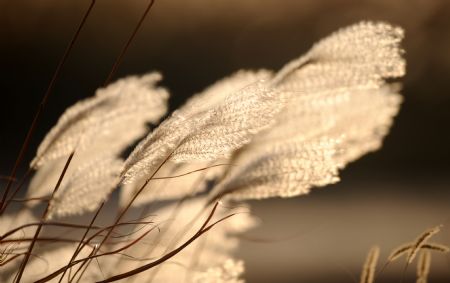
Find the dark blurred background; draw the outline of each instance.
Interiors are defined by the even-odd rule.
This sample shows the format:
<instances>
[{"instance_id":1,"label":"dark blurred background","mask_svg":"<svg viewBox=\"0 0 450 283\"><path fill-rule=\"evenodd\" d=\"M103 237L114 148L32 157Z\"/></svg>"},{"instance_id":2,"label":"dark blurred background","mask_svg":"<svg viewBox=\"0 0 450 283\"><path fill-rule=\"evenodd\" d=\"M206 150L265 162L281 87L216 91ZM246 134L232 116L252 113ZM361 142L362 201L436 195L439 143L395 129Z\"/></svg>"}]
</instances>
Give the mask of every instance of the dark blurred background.
<instances>
[{"instance_id":1,"label":"dark blurred background","mask_svg":"<svg viewBox=\"0 0 450 283\"><path fill-rule=\"evenodd\" d=\"M404 80L404 103L382 150L368 155L342 171L342 182L337 185L315 190L308 196L285 200L273 200L253 202L255 212L262 220L261 228L251 234L266 237L265 243L245 242L239 253L247 260L247 282L352 282L351 273L356 275L371 244L380 243L385 256L393 246L412 239L424 229L436 224L449 222L450 212L450 92L450 1L444 0L297 0L161 0L157 1L125 57L115 78L158 70L165 76L162 84L171 90L171 109L175 108L190 96L217 80L241 68L280 68L283 64L305 52L314 42L341 27L363 20L382 20L401 26L407 31L403 46L406 51L407 74ZM54 70L90 1L22 0L0 0L1 107L0 116L0 176L8 174ZM20 172L23 173L39 142L65 109L81 98L91 96L106 78L118 54L134 28L148 2L143 0L98 0L54 89ZM437 256L432 269L432 282L450 282L450 260ZM384 276L385 282L398 282L401 274L394 268ZM450 230L446 228L438 239L449 244Z\"/></svg>"}]
</instances>

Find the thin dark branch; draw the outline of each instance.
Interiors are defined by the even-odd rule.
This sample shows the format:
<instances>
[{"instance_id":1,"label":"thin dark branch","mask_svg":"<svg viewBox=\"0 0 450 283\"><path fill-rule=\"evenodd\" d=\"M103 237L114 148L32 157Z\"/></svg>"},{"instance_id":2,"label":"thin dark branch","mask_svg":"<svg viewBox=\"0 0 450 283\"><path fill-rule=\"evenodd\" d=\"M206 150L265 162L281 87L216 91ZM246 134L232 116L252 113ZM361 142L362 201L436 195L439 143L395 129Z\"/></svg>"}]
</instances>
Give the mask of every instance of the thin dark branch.
<instances>
[{"instance_id":1,"label":"thin dark branch","mask_svg":"<svg viewBox=\"0 0 450 283\"><path fill-rule=\"evenodd\" d=\"M75 273L73 277L71 279L69 276L69 283L71 283L76 277L78 273L81 269L80 267ZM81 273L76 283L80 283L79 282L84 274L88 266L87 264L86 267ZM98 246L99 245L95 245L89 256L91 256L95 254L97 250ZM91 259L90 258L87 262L89 263L93 260ZM84 261L81 266L82 268L86 261L85 261Z\"/></svg>"},{"instance_id":2,"label":"thin dark branch","mask_svg":"<svg viewBox=\"0 0 450 283\"><path fill-rule=\"evenodd\" d=\"M37 201L41 201L43 202L51 200L47 197L33 197L31 198L14 198L9 200L12 202L24 202Z\"/></svg>"},{"instance_id":3,"label":"thin dark branch","mask_svg":"<svg viewBox=\"0 0 450 283\"><path fill-rule=\"evenodd\" d=\"M16 238L3 240L2 243L16 243L27 242L31 242L35 239L35 241L38 242L51 242L49 243L56 242L77 243L80 241L77 239L62 238L54 237L40 237L36 238L36 239L33 237L28 237L24 238ZM89 243L87 242L83 243L85 244Z\"/></svg>"},{"instance_id":4,"label":"thin dark branch","mask_svg":"<svg viewBox=\"0 0 450 283\"><path fill-rule=\"evenodd\" d=\"M113 224L113 228L107 232L107 233L103 240L101 241L99 245L99 250L103 244L107 241L111 234L114 229L114 226L116 226L131 206L132 204L139 195L145 188L149 182L156 174L167 161L171 156L173 154L169 154L165 159L158 167L155 171L134 195L127 205L121 212L116 219L115 223Z\"/></svg>"},{"instance_id":5,"label":"thin dark branch","mask_svg":"<svg viewBox=\"0 0 450 283\"><path fill-rule=\"evenodd\" d=\"M34 223L29 223L18 227L11 230L0 236L0 243L4 239L13 234L23 229L28 227L41 225L46 226L55 226L59 227L76 228L85 228L89 227L87 225L77 224L73 224L62 222L32 222ZM99 229L102 227L98 226L94 226L91 228L95 229Z\"/></svg>"},{"instance_id":6,"label":"thin dark branch","mask_svg":"<svg viewBox=\"0 0 450 283\"><path fill-rule=\"evenodd\" d=\"M10 176L8 176L0 175L0 179L6 180L9 181L15 182L17 179Z\"/></svg>"},{"instance_id":7,"label":"thin dark branch","mask_svg":"<svg viewBox=\"0 0 450 283\"><path fill-rule=\"evenodd\" d=\"M18 184L14 190L9 198L8 197L6 201L3 206L4 207L0 207L0 214L1 216L10 203L12 199L14 199L17 194L25 183L27 179L31 173L32 171L29 167L26 172L22 178L20 180Z\"/></svg>"},{"instance_id":8,"label":"thin dark branch","mask_svg":"<svg viewBox=\"0 0 450 283\"><path fill-rule=\"evenodd\" d=\"M10 174L10 179L4 191L1 203L0 204L0 212L4 212L4 206L10 189L12 185L13 181L16 176L18 168L24 157L26 152L39 120L46 105L48 99L60 74L62 69L66 62L68 57L76 42L83 27L95 4L96 0L91 0L91 3L84 15L76 31L64 53L55 71L44 95L41 101L38 109L31 124L16 160L12 170Z\"/></svg>"},{"instance_id":9,"label":"thin dark branch","mask_svg":"<svg viewBox=\"0 0 450 283\"><path fill-rule=\"evenodd\" d=\"M90 223L82 237L69 262L69 264L75 259L79 252L81 246L88 234L90 230L90 229L94 227L93 225L101 210L104 204L104 201L94 215L90 222ZM67 271L67 268L66 268L63 273L61 277L58 282L61 283Z\"/></svg>"},{"instance_id":10,"label":"thin dark branch","mask_svg":"<svg viewBox=\"0 0 450 283\"><path fill-rule=\"evenodd\" d=\"M232 214L222 218L219 220L208 226L207 226L213 215L217 206L217 202L207 220L206 220L202 226L202 228L189 239L184 243L177 248L163 256L155 261L137 268L121 274L113 276L105 280L99 281L96 283L112 282L116 281L133 276L140 273L148 270L166 261L174 256L180 252L188 246L194 241L213 227L223 221L235 215Z\"/></svg>"},{"instance_id":11,"label":"thin dark branch","mask_svg":"<svg viewBox=\"0 0 450 283\"><path fill-rule=\"evenodd\" d=\"M117 58L107 78L104 83L105 87L112 79L122 61L124 56L141 26L147 16L147 15L151 9L155 1L156 0L150 0L150 1L147 7L135 28L130 37L123 48L121 52Z\"/></svg>"},{"instance_id":12,"label":"thin dark branch","mask_svg":"<svg viewBox=\"0 0 450 283\"><path fill-rule=\"evenodd\" d=\"M27 253L24 258L19 269L15 282L18 283L20 282L22 276L28 261L33 249L35 242L38 237L43 226L42 223L40 223L38 226L34 235L33 241L31 242ZM61 174L53 191L50 199L52 199L58 190L60 186L75 153L74 151L73 151L68 158ZM41 222L45 221L46 220L50 205L49 201L43 213L43 214L41 218Z\"/></svg>"},{"instance_id":13,"label":"thin dark branch","mask_svg":"<svg viewBox=\"0 0 450 283\"><path fill-rule=\"evenodd\" d=\"M223 164L218 164L205 167L187 172L182 174L172 176L160 177L155 177L151 180L153 180L171 179L181 177L206 170L216 167L223 166L231 166L234 164L225 163Z\"/></svg>"},{"instance_id":14,"label":"thin dark branch","mask_svg":"<svg viewBox=\"0 0 450 283\"><path fill-rule=\"evenodd\" d=\"M116 254L122 251L127 249L135 244L141 240L156 227L152 227L149 231L147 231L144 233L139 237L128 244L122 247L112 251L107 252L100 254L96 254L77 260L73 261L72 263L67 266L61 268L43 278L42 278L38 280L34 282L36 283L41 283L46 282L54 278L63 272L66 268L67 267L71 268L71 267L76 265L79 263L85 262L95 258ZM98 245L97 244L97 248L96 251L100 250Z\"/></svg>"},{"instance_id":15,"label":"thin dark branch","mask_svg":"<svg viewBox=\"0 0 450 283\"><path fill-rule=\"evenodd\" d=\"M151 9L155 1L156 0L150 0L150 1L147 7L131 35L121 52L117 58L107 78L104 83L105 87L112 79L123 59L123 58L137 33ZM114 228L113 228L107 232L107 234L104 239L99 245L99 250L103 244L108 238L111 234ZM120 219L126 211L127 210L125 210L122 215L120 215L115 224L117 224L120 220ZM101 210L101 207L98 209ZM103 202L102 205L100 206L103 206Z\"/></svg>"}]
</instances>

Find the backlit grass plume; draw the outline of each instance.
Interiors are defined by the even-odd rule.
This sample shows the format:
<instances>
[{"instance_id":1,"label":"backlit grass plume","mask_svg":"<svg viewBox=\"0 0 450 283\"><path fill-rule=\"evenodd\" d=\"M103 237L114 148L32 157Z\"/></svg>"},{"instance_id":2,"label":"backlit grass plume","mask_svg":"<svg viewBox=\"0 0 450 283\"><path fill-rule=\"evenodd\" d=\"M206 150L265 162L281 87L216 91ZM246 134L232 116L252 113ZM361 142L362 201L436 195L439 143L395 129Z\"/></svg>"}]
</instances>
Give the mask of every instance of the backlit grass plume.
<instances>
[{"instance_id":1,"label":"backlit grass plume","mask_svg":"<svg viewBox=\"0 0 450 283\"><path fill-rule=\"evenodd\" d=\"M341 30L319 42L304 56L287 64L283 69L276 74L271 83L276 89L280 89L286 101L283 110L275 117L276 122L273 126L257 134L252 141L235 153L231 161L236 167L230 167L225 177L215 190L216 197L228 194L231 198L263 198L273 196L292 196L307 193L310 187L326 185L338 181L337 170L366 153L378 149L391 124L393 118L398 111L401 98L385 80L404 75L404 61L401 56L402 52L398 45L403 34L401 29L384 24L361 23Z\"/></svg>"},{"instance_id":2,"label":"backlit grass plume","mask_svg":"<svg viewBox=\"0 0 450 283\"><path fill-rule=\"evenodd\" d=\"M57 123L46 136L38 149L37 155L30 165L39 169L32 180L26 196L30 197L38 197L49 196L54 189L67 158L71 152L76 152L69 167L60 189L51 201L49 216L79 214L86 210L94 210L100 202L106 199L109 194L119 183L118 177L121 170L122 162L119 154L147 131L147 123L157 123L167 110L167 100L169 95L166 90L154 85L162 78L157 72L142 76L132 76L125 78L97 91L95 96L77 103L65 111Z\"/></svg>"},{"instance_id":3,"label":"backlit grass plume","mask_svg":"<svg viewBox=\"0 0 450 283\"><path fill-rule=\"evenodd\" d=\"M94 143L100 144L103 149L116 153L120 152L131 143L146 132L146 122L157 123L167 110L166 104L168 97L167 91L154 86L162 78L157 72L140 77L136 76L125 78L97 91L95 96L79 102L66 110L55 125L46 136L38 148L37 154L30 166L37 168L52 160L69 155L72 151L88 149Z\"/></svg>"},{"instance_id":4,"label":"backlit grass plume","mask_svg":"<svg viewBox=\"0 0 450 283\"><path fill-rule=\"evenodd\" d=\"M239 243L236 235L252 228L256 222L245 205L233 209L227 199L240 200L274 197L291 197L308 193L312 187L324 186L339 181L339 171L349 163L380 147L391 126L400 106L399 85L389 82L404 75L405 64L399 44L403 37L402 29L383 23L363 22L337 31L314 45L307 53L288 63L277 72L266 70L239 70L195 95L158 125L167 110L168 90L157 85L161 78L159 73L127 77L98 90L94 96L81 101L67 109L39 146L31 167L36 170L26 194L26 199L46 201L47 205L40 221L28 212L34 205L27 205L14 223L10 214L1 218L0 263L6 266L0 277L2 281L73 282L190 282L241 283L245 264L232 256ZM110 194L116 188L121 190L115 221L111 226L100 225L97 218ZM425 242L437 231L432 231L400 251L394 257L406 254L409 264L418 252L423 249L446 250L446 247ZM88 224L72 224L49 221L59 217L88 212L95 211ZM371 250L360 281L372 283L379 249ZM41 234L51 231L49 227L78 229L77 238L45 237ZM125 217L130 207L139 205L143 208L139 217L131 220ZM139 137L144 137L124 161L121 156ZM13 256L11 242L17 242L16 257L8 261ZM48 245L33 245L47 239ZM157 127L148 131L148 123ZM41 261L53 261L47 266Z\"/></svg>"},{"instance_id":5,"label":"backlit grass plume","mask_svg":"<svg viewBox=\"0 0 450 283\"><path fill-rule=\"evenodd\" d=\"M99 159L95 159L77 168L64 185L54 196L50 202L49 212L48 217L50 218L54 215L62 216L67 215L78 214L84 210L95 210L102 201L106 200L110 192L117 186L118 180L118 175L123 164L122 160L118 159L112 159L108 157Z\"/></svg>"},{"instance_id":6,"label":"backlit grass plume","mask_svg":"<svg viewBox=\"0 0 450 283\"><path fill-rule=\"evenodd\" d=\"M361 23L337 32L319 42L305 55L289 63L273 76L270 72L259 72L244 76L242 72L220 82L203 94L195 97L183 107L176 111L142 142L136 148L126 161L122 176L126 183L143 174L150 176L163 162L192 162L228 158L233 165L214 191L213 196L218 197L231 193L230 197L249 198L261 198L271 196L290 196L307 193L310 187L329 184L338 181L337 170L368 152L378 149L392 122L393 117L398 111L401 98L385 80L402 76L405 64L399 46L403 33L401 29L382 23ZM213 90L229 91L220 94ZM199 105L208 105L209 110Z\"/></svg>"},{"instance_id":7,"label":"backlit grass plume","mask_svg":"<svg viewBox=\"0 0 450 283\"><path fill-rule=\"evenodd\" d=\"M253 135L274 123L274 117L282 108L282 97L277 91L270 87L263 78L267 77L265 72L260 72L253 74L247 74L240 72L232 77L217 84L213 89L209 90L190 101L181 109L176 111L135 148L126 161L122 175L125 182L129 182L138 176L153 173L164 160L179 162L189 162L214 160L230 156L232 152L250 141ZM227 91L233 88L232 92L216 93L212 90ZM205 105L211 107L204 109Z\"/></svg>"}]
</instances>

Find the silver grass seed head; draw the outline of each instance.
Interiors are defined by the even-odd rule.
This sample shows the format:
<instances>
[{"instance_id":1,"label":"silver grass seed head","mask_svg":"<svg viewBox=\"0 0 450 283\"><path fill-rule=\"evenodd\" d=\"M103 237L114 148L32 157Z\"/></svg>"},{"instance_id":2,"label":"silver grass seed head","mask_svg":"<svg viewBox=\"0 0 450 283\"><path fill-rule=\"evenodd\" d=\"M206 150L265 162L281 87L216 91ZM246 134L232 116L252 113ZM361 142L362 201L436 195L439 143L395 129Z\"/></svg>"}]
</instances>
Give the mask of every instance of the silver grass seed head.
<instances>
[{"instance_id":1,"label":"silver grass seed head","mask_svg":"<svg viewBox=\"0 0 450 283\"><path fill-rule=\"evenodd\" d=\"M398 45L403 36L401 29L382 23L365 22L339 30L314 45L309 52L299 58L288 63L271 79L274 87L282 91L286 98L286 105L275 118L277 121L273 126L253 137L251 142L239 150L230 161L237 166L230 167L226 175L212 193L212 198L223 196L240 199L251 198L263 198L277 196L286 197L308 193L309 188L334 183L339 180L338 169L344 168L347 163L357 159L368 152L376 150L380 147L383 137L388 133L393 117L397 114L401 98L384 80L388 78L404 75L404 63L401 50ZM321 139L335 140L330 145L329 153L308 150L309 145L316 143ZM279 144L284 145L284 150L279 151ZM311 153L305 158L304 151ZM297 165L302 162L302 166Z\"/></svg>"},{"instance_id":2,"label":"silver grass seed head","mask_svg":"<svg viewBox=\"0 0 450 283\"><path fill-rule=\"evenodd\" d=\"M129 183L135 178L143 175L149 176L166 159L175 162L209 161L230 156L232 152L250 141L252 136L263 129L270 126L274 116L282 107L282 96L268 86L265 80L261 79L268 77L268 72L262 71L253 73L241 71L227 79L221 81L201 94L195 96L163 122L157 129L143 140L128 157L121 175L124 183ZM234 91L228 92L230 88Z\"/></svg>"},{"instance_id":3,"label":"silver grass seed head","mask_svg":"<svg viewBox=\"0 0 450 283\"><path fill-rule=\"evenodd\" d=\"M119 80L97 91L95 96L83 100L68 108L59 119L57 123L50 131L39 146L36 156L31 163L31 167L38 168L48 162L63 157L67 157L73 150L86 150L94 143L102 143L104 149L109 149L115 153L120 152L141 135L145 133L147 122L157 122L167 110L168 91L155 85L162 77L157 72L142 76L130 76Z\"/></svg>"}]
</instances>

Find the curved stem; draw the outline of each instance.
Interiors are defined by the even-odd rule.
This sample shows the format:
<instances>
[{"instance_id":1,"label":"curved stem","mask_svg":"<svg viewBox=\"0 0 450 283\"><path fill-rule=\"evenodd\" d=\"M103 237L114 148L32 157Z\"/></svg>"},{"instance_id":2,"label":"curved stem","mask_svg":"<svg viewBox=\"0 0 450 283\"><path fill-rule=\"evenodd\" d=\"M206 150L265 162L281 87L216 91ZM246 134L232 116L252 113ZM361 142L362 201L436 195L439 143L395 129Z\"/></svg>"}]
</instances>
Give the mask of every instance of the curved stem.
<instances>
[{"instance_id":1,"label":"curved stem","mask_svg":"<svg viewBox=\"0 0 450 283\"><path fill-rule=\"evenodd\" d=\"M104 83L104 87L105 86L109 83L116 72L123 59L124 56L141 26L147 15L151 9L155 1L156 0L150 0L150 2L143 14L141 18L135 28L130 37L123 48L121 52L117 58L107 78Z\"/></svg>"},{"instance_id":2,"label":"curved stem","mask_svg":"<svg viewBox=\"0 0 450 283\"><path fill-rule=\"evenodd\" d=\"M291 74L296 70L302 66L310 62L312 60L311 59L308 53L290 62L284 66L279 70L271 81L270 83L273 87L278 85Z\"/></svg>"},{"instance_id":3,"label":"curved stem","mask_svg":"<svg viewBox=\"0 0 450 283\"><path fill-rule=\"evenodd\" d=\"M129 271L109 278L105 280L99 281L96 283L112 282L116 281L133 276L140 273L152 268L166 261L174 256L180 252L188 246L194 241L202 235L221 222L235 215L233 214L229 215L219 220L208 226L206 226L211 219L213 215L218 203L217 202L211 213L200 230L184 243L175 249L171 252L166 254L157 260L150 263Z\"/></svg>"},{"instance_id":4,"label":"curved stem","mask_svg":"<svg viewBox=\"0 0 450 283\"><path fill-rule=\"evenodd\" d=\"M83 27L95 4L96 0L91 0L91 3L84 15L74 35L64 53L55 71L44 95L41 101L38 109L31 124L16 160L11 172L9 176L10 178L4 191L2 199L0 203L0 214L4 211L5 202L12 185L13 181L16 176L18 168L24 157L26 152L39 120L46 105L48 99L60 74L62 69L66 62L68 57L76 42Z\"/></svg>"},{"instance_id":5,"label":"curved stem","mask_svg":"<svg viewBox=\"0 0 450 283\"><path fill-rule=\"evenodd\" d=\"M20 282L22 276L28 261L33 249L35 243L38 237L43 226L42 223L46 220L49 210L50 206L50 202L49 201L45 209L41 218L41 222L38 226L34 235L34 237L22 262L18 271L15 282L18 283ZM74 151L73 151L68 158L66 162L63 170L61 174L53 191L50 199L52 199L58 190L60 186L75 153Z\"/></svg>"}]
</instances>

